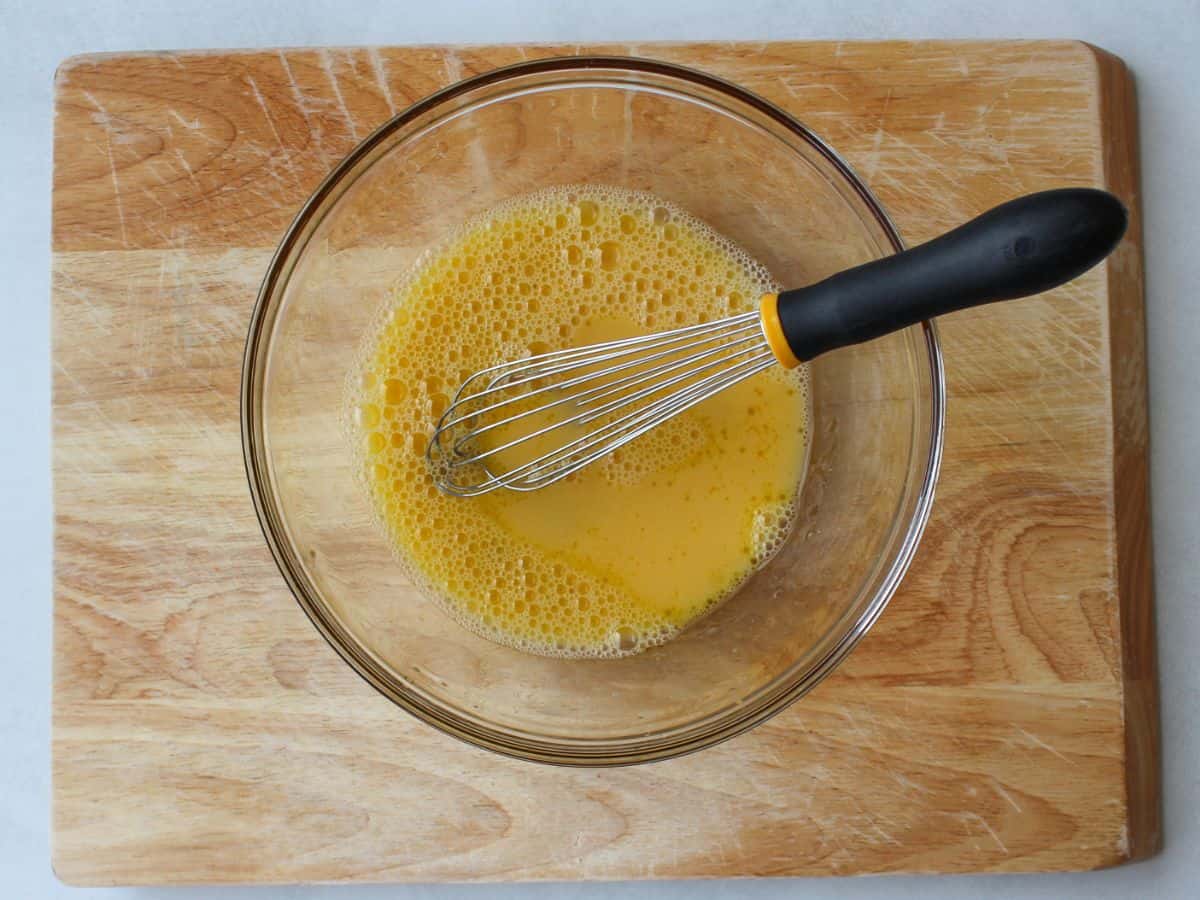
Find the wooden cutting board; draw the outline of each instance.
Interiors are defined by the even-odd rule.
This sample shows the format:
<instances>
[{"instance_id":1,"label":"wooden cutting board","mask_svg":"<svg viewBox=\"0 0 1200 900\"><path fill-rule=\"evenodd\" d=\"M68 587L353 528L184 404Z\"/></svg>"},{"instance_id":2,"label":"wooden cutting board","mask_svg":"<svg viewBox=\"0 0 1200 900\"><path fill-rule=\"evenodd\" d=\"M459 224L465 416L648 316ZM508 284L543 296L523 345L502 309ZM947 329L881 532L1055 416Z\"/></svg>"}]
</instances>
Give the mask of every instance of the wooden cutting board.
<instances>
[{"instance_id":1,"label":"wooden cutting board","mask_svg":"<svg viewBox=\"0 0 1200 900\"><path fill-rule=\"evenodd\" d=\"M606 879L886 872L1061 870L1107 866L1153 854L1160 844L1157 703L1147 507L1145 373L1135 114L1130 77L1119 60L1077 42L689 44L587 47L436 47L89 56L67 60L57 73L53 223L53 363L55 534L53 765L53 860L59 877L77 884L342 880ZM273 248L296 209L339 157L394 111L455 79L521 58L589 51L646 55L696 66L736 81L790 110L838 148L878 194L910 242L919 242L1017 193L1062 185L1103 185L1123 196L1134 215L1129 237L1106 265L1047 298L963 313L941 324L949 391L947 447L935 511L913 569L883 617L848 661L812 695L752 733L685 759L621 770L573 771L508 760L457 742L410 718L374 692L320 639L284 586L259 531L244 478L238 424L239 365L251 304Z\"/></svg>"}]
</instances>

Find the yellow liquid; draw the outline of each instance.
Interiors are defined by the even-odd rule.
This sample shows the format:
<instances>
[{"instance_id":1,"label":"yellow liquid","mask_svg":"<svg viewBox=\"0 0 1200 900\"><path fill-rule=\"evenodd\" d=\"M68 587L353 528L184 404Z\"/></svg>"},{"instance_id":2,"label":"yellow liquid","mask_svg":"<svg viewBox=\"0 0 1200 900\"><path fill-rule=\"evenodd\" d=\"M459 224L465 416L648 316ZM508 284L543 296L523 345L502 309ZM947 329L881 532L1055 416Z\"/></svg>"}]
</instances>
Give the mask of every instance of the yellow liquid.
<instances>
[{"instance_id":1,"label":"yellow liquid","mask_svg":"<svg viewBox=\"0 0 1200 900\"><path fill-rule=\"evenodd\" d=\"M350 386L351 436L373 505L401 561L424 588L464 625L499 642L540 654L596 657L625 655L664 642L727 597L776 550L791 526L805 458L808 407L806 371L772 368L698 405L563 481L529 494L502 490L474 498L451 498L435 489L424 453L434 425L462 380L480 368L537 353L711 320L750 310L762 293L777 289L765 269L734 245L673 205L650 195L591 186L550 189L506 204L463 227L401 282L367 342Z\"/></svg>"}]
</instances>

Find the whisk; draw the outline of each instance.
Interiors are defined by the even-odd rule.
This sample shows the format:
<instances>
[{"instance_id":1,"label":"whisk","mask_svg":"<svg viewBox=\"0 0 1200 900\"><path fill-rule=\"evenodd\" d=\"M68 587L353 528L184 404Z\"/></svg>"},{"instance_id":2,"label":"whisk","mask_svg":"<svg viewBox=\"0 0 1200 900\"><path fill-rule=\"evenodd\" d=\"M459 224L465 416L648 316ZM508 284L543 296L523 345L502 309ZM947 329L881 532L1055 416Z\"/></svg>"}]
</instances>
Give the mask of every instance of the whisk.
<instances>
[{"instance_id":1,"label":"whisk","mask_svg":"<svg viewBox=\"0 0 1200 900\"><path fill-rule=\"evenodd\" d=\"M861 343L939 315L981 304L1032 295L1065 283L1100 262L1118 243L1128 223L1125 209L1115 197L1100 190L1076 188L1040 192L1012 200L931 241L910 250L838 273L811 286L763 296L756 311L658 333L541 354L485 368L466 379L439 420L426 452L438 488L451 495L474 496L501 488L528 492L555 483L717 393L777 364L791 368L836 348Z\"/></svg>"}]
</instances>

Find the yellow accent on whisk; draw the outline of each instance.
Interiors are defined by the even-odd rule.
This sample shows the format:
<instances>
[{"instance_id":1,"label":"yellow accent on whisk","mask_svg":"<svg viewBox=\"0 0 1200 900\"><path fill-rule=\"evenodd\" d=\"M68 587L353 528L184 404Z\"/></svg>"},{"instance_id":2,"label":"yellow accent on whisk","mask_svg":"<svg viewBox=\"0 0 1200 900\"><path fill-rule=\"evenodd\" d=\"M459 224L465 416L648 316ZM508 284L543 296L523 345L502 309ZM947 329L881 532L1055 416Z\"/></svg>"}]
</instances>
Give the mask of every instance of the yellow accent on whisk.
<instances>
[{"instance_id":1,"label":"yellow accent on whisk","mask_svg":"<svg viewBox=\"0 0 1200 900\"><path fill-rule=\"evenodd\" d=\"M763 333L768 345L778 362L786 368L793 369L800 365L802 361L796 357L792 351L784 334L778 313L778 293L767 293L761 297L759 310Z\"/></svg>"}]
</instances>

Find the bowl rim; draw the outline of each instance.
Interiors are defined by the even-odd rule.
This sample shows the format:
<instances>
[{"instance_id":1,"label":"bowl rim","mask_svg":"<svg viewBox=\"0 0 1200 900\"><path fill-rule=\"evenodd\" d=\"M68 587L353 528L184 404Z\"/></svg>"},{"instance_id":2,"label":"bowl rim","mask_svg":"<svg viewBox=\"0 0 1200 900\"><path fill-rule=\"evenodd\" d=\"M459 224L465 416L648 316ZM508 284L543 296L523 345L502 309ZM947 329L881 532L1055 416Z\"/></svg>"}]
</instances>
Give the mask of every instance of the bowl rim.
<instances>
[{"instance_id":1,"label":"bowl rim","mask_svg":"<svg viewBox=\"0 0 1200 900\"><path fill-rule=\"evenodd\" d=\"M356 640L309 591L288 548L285 525L270 478L261 416L256 413L261 355L269 348L272 303L281 279L286 285L292 254L312 220L347 174L400 128L453 99L476 90L524 76L560 72L616 71L664 76L712 90L762 114L807 143L831 165L875 219L895 253L905 249L905 243L885 209L841 155L785 109L728 80L676 63L634 56L584 55L549 57L503 66L466 78L430 94L390 117L357 145L321 180L289 225L270 260L253 306L243 355L239 401L242 447L248 485L260 528L285 583L313 625L344 661L381 694L426 724L476 746L518 759L569 766L616 766L670 759L700 750L743 733L784 710L826 678L873 626L894 594L913 559L930 516L942 457L946 400L943 362L935 324L929 320L919 323L928 365L929 409L929 444L914 509L900 544L878 590L850 628L806 672L731 712L650 735L599 739L524 736L490 727L412 689L395 685L382 662Z\"/></svg>"}]
</instances>

